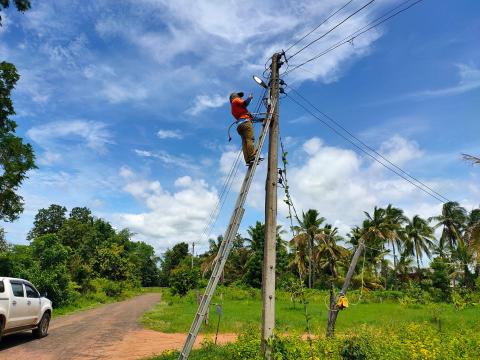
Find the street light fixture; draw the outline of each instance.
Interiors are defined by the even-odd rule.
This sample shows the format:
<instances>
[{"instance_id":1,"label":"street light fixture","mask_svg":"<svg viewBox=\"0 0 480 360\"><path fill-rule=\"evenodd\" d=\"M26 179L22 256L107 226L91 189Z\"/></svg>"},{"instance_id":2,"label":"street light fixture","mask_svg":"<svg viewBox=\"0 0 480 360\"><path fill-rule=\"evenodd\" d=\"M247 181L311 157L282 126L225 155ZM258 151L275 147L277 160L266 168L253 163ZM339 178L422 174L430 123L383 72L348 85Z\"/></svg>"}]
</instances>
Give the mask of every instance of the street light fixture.
<instances>
[{"instance_id":1,"label":"street light fixture","mask_svg":"<svg viewBox=\"0 0 480 360\"><path fill-rule=\"evenodd\" d=\"M255 75L253 75L253 78L256 83L266 89L268 88L267 84L265 84L265 82L259 77Z\"/></svg>"}]
</instances>

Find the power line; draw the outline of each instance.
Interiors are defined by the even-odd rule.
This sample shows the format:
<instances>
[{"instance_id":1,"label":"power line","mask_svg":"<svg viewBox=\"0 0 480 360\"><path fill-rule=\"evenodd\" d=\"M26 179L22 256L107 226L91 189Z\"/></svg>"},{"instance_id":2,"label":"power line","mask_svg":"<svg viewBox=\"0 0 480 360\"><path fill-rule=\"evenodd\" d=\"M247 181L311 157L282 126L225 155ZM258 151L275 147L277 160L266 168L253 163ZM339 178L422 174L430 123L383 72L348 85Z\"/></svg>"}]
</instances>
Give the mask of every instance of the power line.
<instances>
[{"instance_id":1,"label":"power line","mask_svg":"<svg viewBox=\"0 0 480 360\"><path fill-rule=\"evenodd\" d=\"M427 189L437 195L445 201L449 202L450 200L427 185L417 178L411 175L398 166L372 147L367 144L356 136L337 121L319 109L294 88L292 87L288 87L293 91L308 104L322 115L344 131L346 133L369 150L384 160L389 164L411 179L419 183Z\"/></svg>"},{"instance_id":2,"label":"power line","mask_svg":"<svg viewBox=\"0 0 480 360\"><path fill-rule=\"evenodd\" d=\"M214 208L210 213L208 217L207 223L205 225L201 234L201 238L205 236L207 239L210 233L218 218L218 216L225 202L232 185L233 181L238 170L239 158L240 158L241 150L238 153L236 158L230 169L226 179L224 182L219 198Z\"/></svg>"},{"instance_id":3,"label":"power line","mask_svg":"<svg viewBox=\"0 0 480 360\"><path fill-rule=\"evenodd\" d=\"M236 158L230 169L226 179L223 184L219 199L207 218L207 221L200 236L202 238L208 239L212 230L216 223L219 215L224 206L227 199L237 173L240 166L241 161L239 161L242 150L239 150L237 154ZM260 108L262 104L262 101L266 93L265 89L262 94L259 98L255 106L255 113L258 113Z\"/></svg>"},{"instance_id":4,"label":"power line","mask_svg":"<svg viewBox=\"0 0 480 360\"><path fill-rule=\"evenodd\" d=\"M348 16L343 20L339 23L326 32L324 33L319 37L315 39L296 52L287 59L289 60L313 44L326 36L337 28L344 23L361 11L373 3L376 0L370 0L369 2L364 5Z\"/></svg>"},{"instance_id":5,"label":"power line","mask_svg":"<svg viewBox=\"0 0 480 360\"><path fill-rule=\"evenodd\" d=\"M354 1L355 0L349 0L348 2L331 14L323 21L317 26L298 40L284 51L287 52L299 43L323 25L334 16L349 5L350 3Z\"/></svg>"},{"instance_id":6,"label":"power line","mask_svg":"<svg viewBox=\"0 0 480 360\"><path fill-rule=\"evenodd\" d=\"M341 46L348 43L352 43L354 39L360 36L394 17L407 10L424 0L418 0L414 2L406 7L395 12L397 9L403 6L412 0L407 0L393 8L363 27L346 37L312 58L307 60L300 64L293 67L282 74L284 76L299 68L304 65L321 57ZM388 15L394 11L392 15L388 16Z\"/></svg>"},{"instance_id":7,"label":"power line","mask_svg":"<svg viewBox=\"0 0 480 360\"><path fill-rule=\"evenodd\" d=\"M327 122L315 114L302 104L289 95L288 98L302 108L311 115L328 127L338 135L340 136L350 143L359 150L367 155L387 169L399 176L412 185L416 187L437 200L442 203L446 202L441 198L433 193L420 186L402 174L379 159L347 137Z\"/></svg>"}]
</instances>

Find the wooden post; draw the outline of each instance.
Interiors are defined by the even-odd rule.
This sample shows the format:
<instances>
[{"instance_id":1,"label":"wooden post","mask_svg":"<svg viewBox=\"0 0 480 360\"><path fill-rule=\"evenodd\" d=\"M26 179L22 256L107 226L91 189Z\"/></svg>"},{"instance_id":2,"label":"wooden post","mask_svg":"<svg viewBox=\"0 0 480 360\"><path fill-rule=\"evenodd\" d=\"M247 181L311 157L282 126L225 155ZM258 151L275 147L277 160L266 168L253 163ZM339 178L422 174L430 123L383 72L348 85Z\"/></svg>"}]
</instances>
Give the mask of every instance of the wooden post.
<instances>
[{"instance_id":1,"label":"wooden post","mask_svg":"<svg viewBox=\"0 0 480 360\"><path fill-rule=\"evenodd\" d=\"M327 324L327 331L326 333L327 337L333 337L335 330L335 325L339 310L340 310L337 305L335 299L333 291L333 283L330 292L330 299L329 314ZM345 281L339 295L342 296L346 295L351 279L353 276L355 269L364 246L364 241L361 239L356 250L354 254L346 276Z\"/></svg>"},{"instance_id":2,"label":"wooden post","mask_svg":"<svg viewBox=\"0 0 480 360\"><path fill-rule=\"evenodd\" d=\"M277 194L278 172L278 124L279 118L278 109L279 87L279 64L281 55L277 53L272 56L270 90L270 102L269 107L274 106L273 110L269 109L268 113L272 112L272 119L270 124L269 135L268 168L266 182L265 219L264 263L262 277L262 296L263 300L262 313L262 335L261 339L262 349L265 359L271 359L271 349L267 341L272 337L275 323L275 272L276 258Z\"/></svg>"}]
</instances>

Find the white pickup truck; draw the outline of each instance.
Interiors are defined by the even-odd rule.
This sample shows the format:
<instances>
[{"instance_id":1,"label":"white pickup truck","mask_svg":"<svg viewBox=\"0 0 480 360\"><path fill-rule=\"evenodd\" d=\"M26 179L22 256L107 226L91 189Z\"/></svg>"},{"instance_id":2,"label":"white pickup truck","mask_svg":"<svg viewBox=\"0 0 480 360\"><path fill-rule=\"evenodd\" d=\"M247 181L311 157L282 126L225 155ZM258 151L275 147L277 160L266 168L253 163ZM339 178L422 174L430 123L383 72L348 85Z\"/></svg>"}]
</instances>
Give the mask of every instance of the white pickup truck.
<instances>
[{"instance_id":1,"label":"white pickup truck","mask_svg":"<svg viewBox=\"0 0 480 360\"><path fill-rule=\"evenodd\" d=\"M45 297L41 297L39 293L31 283L25 280L21 279L5 277L0 277L0 340L3 335L10 334L27 330L33 330L33 335L39 338L46 336L48 332L48 328L52 313L52 302Z\"/></svg>"}]
</instances>

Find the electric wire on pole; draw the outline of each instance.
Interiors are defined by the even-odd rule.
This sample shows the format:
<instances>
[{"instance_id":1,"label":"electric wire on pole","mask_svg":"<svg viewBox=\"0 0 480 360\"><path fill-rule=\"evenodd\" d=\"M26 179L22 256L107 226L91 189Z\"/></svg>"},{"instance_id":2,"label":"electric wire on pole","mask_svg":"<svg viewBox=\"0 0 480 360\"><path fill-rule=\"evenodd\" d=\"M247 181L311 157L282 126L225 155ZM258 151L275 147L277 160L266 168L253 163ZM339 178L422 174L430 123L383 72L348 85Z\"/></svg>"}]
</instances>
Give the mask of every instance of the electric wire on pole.
<instances>
[{"instance_id":1,"label":"electric wire on pole","mask_svg":"<svg viewBox=\"0 0 480 360\"><path fill-rule=\"evenodd\" d=\"M424 0L417 0L412 3L409 3L413 0L407 0L389 10L366 25L347 36L311 58L285 71L281 76L286 76L297 69L319 58L334 50L343 45L348 44L352 44L355 39L360 36L368 32L382 24L387 21L408 10Z\"/></svg>"},{"instance_id":2,"label":"electric wire on pole","mask_svg":"<svg viewBox=\"0 0 480 360\"><path fill-rule=\"evenodd\" d=\"M351 138L368 150L372 153L379 157L404 175L420 185L420 186L439 197L441 202L449 202L450 200L426 184L417 178L407 172L390 160L388 158L360 139L336 120L322 111L293 87L289 86L289 87L293 92L325 118L339 128Z\"/></svg>"},{"instance_id":3,"label":"electric wire on pole","mask_svg":"<svg viewBox=\"0 0 480 360\"><path fill-rule=\"evenodd\" d=\"M356 148L371 158L378 163L398 176L409 183L422 191L433 198L442 203L445 203L444 199L446 199L444 196L438 195L424 187L418 184L413 180L409 179L406 175L404 175L386 162L378 158L373 154L362 147L343 134L333 126L324 120L314 113L304 105L291 96L287 96L290 100L298 105L315 118L324 124L338 135L343 138L350 143ZM407 173L402 170L404 173L409 174ZM419 182L419 180L416 181Z\"/></svg>"}]
</instances>

